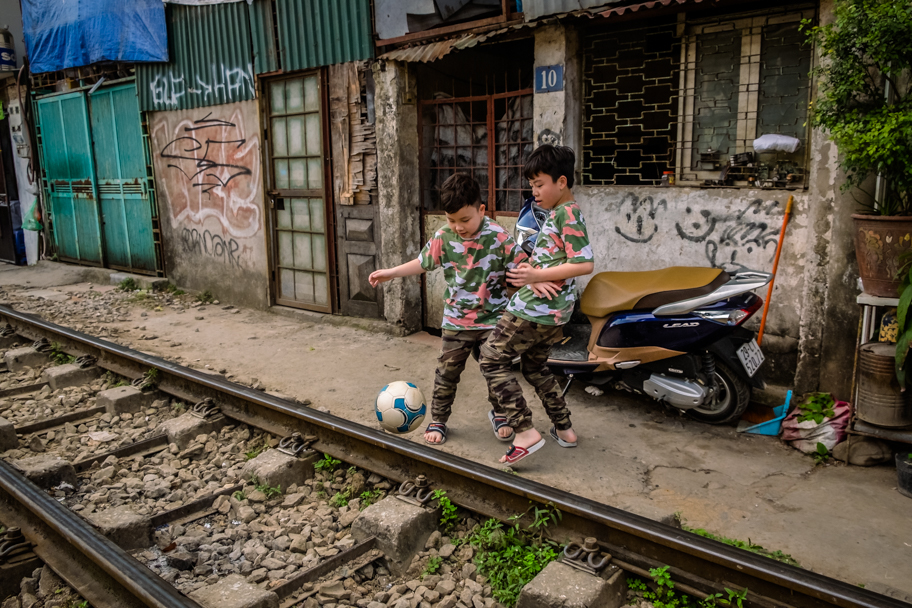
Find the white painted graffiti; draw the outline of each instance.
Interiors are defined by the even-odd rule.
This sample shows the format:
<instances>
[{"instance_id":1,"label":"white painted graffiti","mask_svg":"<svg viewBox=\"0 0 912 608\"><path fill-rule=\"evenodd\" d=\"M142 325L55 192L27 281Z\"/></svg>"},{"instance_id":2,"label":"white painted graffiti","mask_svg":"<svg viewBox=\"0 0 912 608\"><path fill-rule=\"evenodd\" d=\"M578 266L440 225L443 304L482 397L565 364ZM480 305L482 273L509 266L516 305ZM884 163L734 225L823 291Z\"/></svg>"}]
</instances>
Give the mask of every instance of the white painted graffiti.
<instances>
[{"instance_id":1,"label":"white painted graffiti","mask_svg":"<svg viewBox=\"0 0 912 608\"><path fill-rule=\"evenodd\" d=\"M229 68L225 66L211 65L209 75L196 74L193 78L194 82L187 84L187 77L183 74L177 75L172 72L157 75L150 83L150 90L155 109L165 109L177 107L181 98L187 95L195 96L194 101L203 105L220 104L255 96L255 83L252 63L244 67Z\"/></svg>"}]
</instances>

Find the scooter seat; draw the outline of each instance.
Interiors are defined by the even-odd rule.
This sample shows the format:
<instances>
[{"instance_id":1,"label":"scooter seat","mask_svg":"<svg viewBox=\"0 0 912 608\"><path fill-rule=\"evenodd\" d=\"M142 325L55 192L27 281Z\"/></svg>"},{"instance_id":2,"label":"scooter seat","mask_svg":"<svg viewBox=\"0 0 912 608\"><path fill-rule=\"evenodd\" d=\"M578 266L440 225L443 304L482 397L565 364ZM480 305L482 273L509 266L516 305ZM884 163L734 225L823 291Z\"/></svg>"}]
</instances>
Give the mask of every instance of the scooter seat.
<instances>
[{"instance_id":1,"label":"scooter seat","mask_svg":"<svg viewBox=\"0 0 912 608\"><path fill-rule=\"evenodd\" d=\"M617 311L646 309L651 310L663 305L711 293L730 280L729 274L720 269L701 267L671 267L659 270L638 272L603 272L596 275L589 282L581 298L581 311L588 316L600 318Z\"/></svg>"}]
</instances>

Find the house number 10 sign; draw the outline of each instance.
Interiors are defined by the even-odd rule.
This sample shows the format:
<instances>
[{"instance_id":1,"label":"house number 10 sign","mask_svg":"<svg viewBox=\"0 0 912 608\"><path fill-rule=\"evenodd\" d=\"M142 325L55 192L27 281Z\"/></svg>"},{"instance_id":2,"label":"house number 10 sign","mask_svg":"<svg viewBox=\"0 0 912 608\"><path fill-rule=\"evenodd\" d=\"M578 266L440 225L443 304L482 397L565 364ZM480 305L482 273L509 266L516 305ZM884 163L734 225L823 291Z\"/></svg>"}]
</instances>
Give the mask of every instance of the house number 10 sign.
<instances>
[{"instance_id":1,"label":"house number 10 sign","mask_svg":"<svg viewBox=\"0 0 912 608\"><path fill-rule=\"evenodd\" d=\"M534 89L535 93L539 93L559 91L563 90L563 65L553 65L551 66L540 66L535 68L535 85Z\"/></svg>"}]
</instances>

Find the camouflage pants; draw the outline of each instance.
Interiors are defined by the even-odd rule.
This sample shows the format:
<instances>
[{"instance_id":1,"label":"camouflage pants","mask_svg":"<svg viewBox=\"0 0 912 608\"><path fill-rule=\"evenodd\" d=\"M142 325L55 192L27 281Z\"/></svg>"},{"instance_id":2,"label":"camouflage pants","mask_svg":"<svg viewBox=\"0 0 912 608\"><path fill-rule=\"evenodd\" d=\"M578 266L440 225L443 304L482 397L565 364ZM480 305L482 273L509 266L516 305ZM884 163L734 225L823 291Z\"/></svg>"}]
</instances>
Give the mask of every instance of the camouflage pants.
<instances>
[{"instance_id":1,"label":"camouflage pants","mask_svg":"<svg viewBox=\"0 0 912 608\"><path fill-rule=\"evenodd\" d=\"M546 364L552 347L562 336L562 326L546 325L528 321L506 311L488 339L481 348L481 370L488 383L489 391L497 397L511 427L518 433L532 428L531 411L523 396L521 388L511 368L514 358L520 356L523 376L533 386L554 426L559 430L571 429L570 415L559 384Z\"/></svg>"},{"instance_id":2,"label":"camouflage pants","mask_svg":"<svg viewBox=\"0 0 912 608\"><path fill-rule=\"evenodd\" d=\"M474 350L478 349L491 334L492 330L467 330L461 331L443 330L441 352L438 358L431 409L433 421L446 423L450 415L460 377L465 367L465 363ZM489 394L489 400L496 412L501 410L496 398Z\"/></svg>"}]
</instances>

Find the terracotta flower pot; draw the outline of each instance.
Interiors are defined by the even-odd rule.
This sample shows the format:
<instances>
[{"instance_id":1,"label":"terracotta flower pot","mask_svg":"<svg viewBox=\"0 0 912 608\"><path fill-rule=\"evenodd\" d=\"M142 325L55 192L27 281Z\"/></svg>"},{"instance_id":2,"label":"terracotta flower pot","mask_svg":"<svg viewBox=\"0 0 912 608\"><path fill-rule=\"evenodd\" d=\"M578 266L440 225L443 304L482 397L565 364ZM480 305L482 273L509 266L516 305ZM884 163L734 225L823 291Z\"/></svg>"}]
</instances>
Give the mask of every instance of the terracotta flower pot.
<instances>
[{"instance_id":1,"label":"terracotta flower pot","mask_svg":"<svg viewBox=\"0 0 912 608\"><path fill-rule=\"evenodd\" d=\"M900 258L902 254L912 251L912 216L883 216L855 214L852 217L855 224L855 247L859 270L865 292L871 295L883 297L897 298L900 284L897 274L904 263Z\"/></svg>"}]
</instances>

